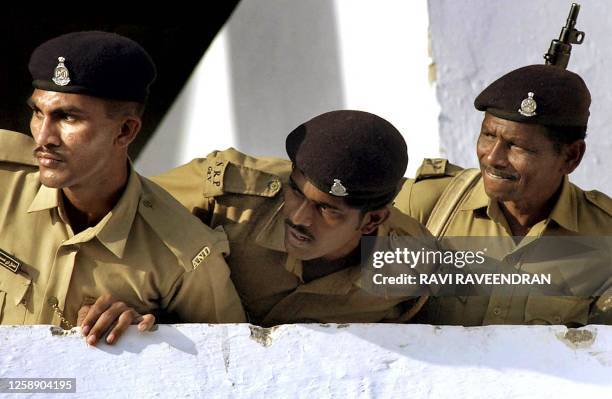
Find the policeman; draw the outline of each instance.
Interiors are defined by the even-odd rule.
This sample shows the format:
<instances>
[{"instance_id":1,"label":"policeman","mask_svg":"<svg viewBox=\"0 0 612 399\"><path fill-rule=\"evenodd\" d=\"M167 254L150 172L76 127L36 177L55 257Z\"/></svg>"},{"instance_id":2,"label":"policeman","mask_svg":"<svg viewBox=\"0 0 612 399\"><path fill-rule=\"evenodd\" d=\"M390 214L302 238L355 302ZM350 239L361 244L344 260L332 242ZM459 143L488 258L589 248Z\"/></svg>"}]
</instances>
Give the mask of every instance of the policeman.
<instances>
[{"instance_id":1,"label":"policeman","mask_svg":"<svg viewBox=\"0 0 612 399\"><path fill-rule=\"evenodd\" d=\"M83 330L89 344L95 344L114 322L106 342L114 343L131 322L139 322L142 329L148 329L155 319L139 316L161 310L176 313L181 320L192 322L242 322L244 314L223 257L228 251L227 237L203 225L161 188L136 173L128 160L127 149L141 127L141 113L156 71L152 61L141 46L127 38L107 32L76 32L57 37L42 44L33 53L29 64L34 90L28 102L32 110L31 129L34 140L15 132L0 131L0 185L3 189L0 197L0 323L5 324L55 324L67 328L75 326L79 309L85 305L86 312L81 315Z\"/></svg>"},{"instance_id":2,"label":"policeman","mask_svg":"<svg viewBox=\"0 0 612 399\"><path fill-rule=\"evenodd\" d=\"M415 179L407 180L396 200L396 206L425 225L438 237L469 236L499 237L500 250L496 257L512 264L518 269L532 273L551 272L555 275L555 286L565 288L555 295L526 295L441 297L429 302L420 320L437 324L481 325L486 324L551 324L582 325L595 322L609 323L612 304L610 298L610 258L605 256L595 259L578 261L576 257L564 269L561 265L573 259L568 255L550 259L554 251L544 252L535 245L543 245L542 237L573 236L608 236L612 234L612 200L606 195L597 191L584 191L568 181L568 175L578 167L585 152L585 139L591 96L585 83L577 74L553 65L533 65L517 69L503 76L484 89L475 100L475 108L485 113L476 148L480 169L463 170L442 159L425 160ZM559 241L555 249L562 249Z\"/></svg>"},{"instance_id":3,"label":"policeman","mask_svg":"<svg viewBox=\"0 0 612 399\"><path fill-rule=\"evenodd\" d=\"M407 166L407 147L401 135L387 120L366 112L342 110L322 114L300 125L289 134L286 140L286 149L290 160L250 157L233 149L213 152L205 158L197 159L153 179L210 227L222 226L229 236L231 251L228 261L232 277L251 323L266 325L297 322L400 322L409 320L420 305L417 298L398 295L381 296L366 288L361 278L360 243L362 236L412 236L425 241L429 234L413 219L402 214L390 206Z\"/></svg>"}]
</instances>

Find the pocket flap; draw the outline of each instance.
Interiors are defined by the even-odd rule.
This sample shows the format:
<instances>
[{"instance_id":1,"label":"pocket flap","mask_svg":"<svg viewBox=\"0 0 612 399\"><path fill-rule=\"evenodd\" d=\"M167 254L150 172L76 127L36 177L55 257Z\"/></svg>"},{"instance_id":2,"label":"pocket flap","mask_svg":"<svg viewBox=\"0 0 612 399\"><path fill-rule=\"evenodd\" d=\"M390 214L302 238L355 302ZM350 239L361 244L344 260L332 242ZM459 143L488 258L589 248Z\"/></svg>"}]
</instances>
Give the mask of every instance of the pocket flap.
<instances>
[{"instance_id":1,"label":"pocket flap","mask_svg":"<svg viewBox=\"0 0 612 399\"><path fill-rule=\"evenodd\" d=\"M0 291L6 292L7 300L15 306L22 302L30 286L32 281L30 277L21 273L15 273L0 267Z\"/></svg>"}]
</instances>

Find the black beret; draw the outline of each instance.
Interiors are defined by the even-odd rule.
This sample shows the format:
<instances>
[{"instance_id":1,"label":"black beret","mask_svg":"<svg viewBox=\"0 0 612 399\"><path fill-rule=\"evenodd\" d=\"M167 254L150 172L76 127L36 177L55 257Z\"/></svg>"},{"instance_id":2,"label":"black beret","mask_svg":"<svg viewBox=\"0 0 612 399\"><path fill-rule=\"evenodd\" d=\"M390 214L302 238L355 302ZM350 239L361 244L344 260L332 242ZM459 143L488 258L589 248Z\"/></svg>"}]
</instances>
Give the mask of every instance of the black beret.
<instances>
[{"instance_id":1,"label":"black beret","mask_svg":"<svg viewBox=\"0 0 612 399\"><path fill-rule=\"evenodd\" d=\"M487 112L501 118L518 122L538 124L549 126L565 126L586 127L588 122L591 99L590 93L583 79L578 75L570 71L552 65L532 65L517 69L499 78L482 91L475 100L474 104L476 109Z\"/></svg>"},{"instance_id":2,"label":"black beret","mask_svg":"<svg viewBox=\"0 0 612 399\"><path fill-rule=\"evenodd\" d=\"M286 151L294 166L298 169L321 191L352 200L360 200L383 205L391 201L396 193L400 180L404 175L408 162L407 147L404 139L400 133L391 123L376 115L361 111L339 110L322 114L300 125L289 134L286 140Z\"/></svg>"},{"instance_id":3,"label":"black beret","mask_svg":"<svg viewBox=\"0 0 612 399\"><path fill-rule=\"evenodd\" d=\"M155 65L148 54L139 44L132 40L114 33L95 31L69 33L49 40L35 49L30 58L29 69L33 79L32 87L49 91L83 94L109 99L138 102L143 103L147 98L150 85L156 77Z\"/></svg>"}]
</instances>

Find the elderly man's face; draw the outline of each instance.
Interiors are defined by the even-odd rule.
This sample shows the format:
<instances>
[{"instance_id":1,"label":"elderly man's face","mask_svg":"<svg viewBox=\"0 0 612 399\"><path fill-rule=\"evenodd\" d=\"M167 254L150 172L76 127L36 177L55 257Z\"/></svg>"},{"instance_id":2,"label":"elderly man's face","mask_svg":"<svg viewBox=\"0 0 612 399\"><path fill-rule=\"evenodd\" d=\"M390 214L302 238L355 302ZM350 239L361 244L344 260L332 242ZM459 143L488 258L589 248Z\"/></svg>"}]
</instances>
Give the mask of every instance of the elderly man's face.
<instances>
[{"instance_id":1,"label":"elderly man's face","mask_svg":"<svg viewBox=\"0 0 612 399\"><path fill-rule=\"evenodd\" d=\"M32 111L32 118L30 124L31 131L36 143L35 155L38 159L41 183L51 188L75 188L104 184L108 170L109 163L118 160L116 138L121 130L121 121L109 118L105 100L85 95L47 91L36 89L28 101Z\"/></svg>"},{"instance_id":2,"label":"elderly man's face","mask_svg":"<svg viewBox=\"0 0 612 399\"><path fill-rule=\"evenodd\" d=\"M486 112L477 146L477 155L479 159L485 190L490 197L501 202L510 202L532 204L539 206L547 201L553 196L560 186L563 176L573 170L564 152L558 153L555 149L552 142L546 135L545 128L539 125L522 123L501 119Z\"/></svg>"}]
</instances>

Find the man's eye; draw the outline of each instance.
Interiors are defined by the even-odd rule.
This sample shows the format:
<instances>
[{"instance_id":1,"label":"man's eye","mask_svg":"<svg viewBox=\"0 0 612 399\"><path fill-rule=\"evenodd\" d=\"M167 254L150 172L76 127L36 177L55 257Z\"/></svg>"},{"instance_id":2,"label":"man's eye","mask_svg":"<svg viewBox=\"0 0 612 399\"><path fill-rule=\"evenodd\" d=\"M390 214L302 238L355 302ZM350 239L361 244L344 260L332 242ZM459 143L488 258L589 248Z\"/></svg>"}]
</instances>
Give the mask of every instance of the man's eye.
<instances>
[{"instance_id":1,"label":"man's eye","mask_svg":"<svg viewBox=\"0 0 612 399\"><path fill-rule=\"evenodd\" d=\"M522 146L518 144L514 143L510 143L509 145L510 147L515 149L521 151L528 153L532 153L533 154L537 153L536 151Z\"/></svg>"},{"instance_id":2,"label":"man's eye","mask_svg":"<svg viewBox=\"0 0 612 399\"><path fill-rule=\"evenodd\" d=\"M336 218L337 217L341 216L341 213L337 210L333 208L327 207L329 206L322 204L317 205L317 206L321 213L327 216Z\"/></svg>"},{"instance_id":3,"label":"man's eye","mask_svg":"<svg viewBox=\"0 0 612 399\"><path fill-rule=\"evenodd\" d=\"M67 122L72 122L76 120L76 118L72 115L68 114L64 114L63 116L62 114L62 120L63 120Z\"/></svg>"}]
</instances>

